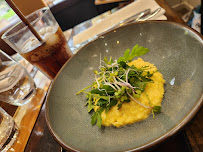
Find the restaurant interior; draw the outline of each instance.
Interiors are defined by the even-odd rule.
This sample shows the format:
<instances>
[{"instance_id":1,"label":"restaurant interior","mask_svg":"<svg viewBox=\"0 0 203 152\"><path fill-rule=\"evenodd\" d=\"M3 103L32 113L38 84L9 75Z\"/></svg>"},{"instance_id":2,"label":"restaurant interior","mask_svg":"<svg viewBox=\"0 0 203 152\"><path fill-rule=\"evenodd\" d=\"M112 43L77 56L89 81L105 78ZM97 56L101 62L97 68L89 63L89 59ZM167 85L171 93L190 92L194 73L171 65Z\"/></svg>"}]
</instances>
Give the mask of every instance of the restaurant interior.
<instances>
[{"instance_id":1,"label":"restaurant interior","mask_svg":"<svg viewBox=\"0 0 203 152\"><path fill-rule=\"evenodd\" d=\"M95 41L94 36L100 35L96 39L102 35L114 30L115 28L111 26L101 32L102 31L97 29L111 22L112 26L115 17L121 20L126 17L132 15L150 7L154 11L158 6L162 9L157 13L160 15L150 17L149 20L164 22L175 22L182 25L186 28L190 28L195 33L202 38L203 30L203 14L202 0L118 0L10 0L14 3L24 16L26 16L41 8L48 7L59 25L67 41L68 46L74 55L80 54L79 50L91 42ZM33 78L38 89L36 94L30 102L22 107L10 105L7 103L0 102L1 107L11 115L19 126L19 136L8 151L11 152L19 152L23 151L28 152L59 152L80 151L80 148L68 146L59 136L54 133L51 126L48 121L46 107L47 94L50 90L53 80L47 77L30 64L24 59L8 44L2 39L0 39L0 49L23 65L26 68ZM131 151L166 152L199 152L203 151L203 123L202 119L203 113L203 109L201 108L202 102L199 101L199 106L194 113L189 113L186 117L190 117L179 129L178 123L176 130L172 130L167 136L167 138L163 137L160 142L154 140L155 143L147 147L144 144L136 149L126 149ZM9 29L21 20L17 14L5 0L0 0L0 37ZM99 134L105 133L105 129L97 133ZM77 140L78 144L83 141ZM110 151L112 150L107 148L106 151ZM118 25L121 26L121 21ZM135 3L139 4L137 7ZM81 62L84 61L82 57ZM121 145L124 143L117 143ZM134 11L136 13L130 13ZM202 72L199 73L201 76Z\"/></svg>"}]
</instances>

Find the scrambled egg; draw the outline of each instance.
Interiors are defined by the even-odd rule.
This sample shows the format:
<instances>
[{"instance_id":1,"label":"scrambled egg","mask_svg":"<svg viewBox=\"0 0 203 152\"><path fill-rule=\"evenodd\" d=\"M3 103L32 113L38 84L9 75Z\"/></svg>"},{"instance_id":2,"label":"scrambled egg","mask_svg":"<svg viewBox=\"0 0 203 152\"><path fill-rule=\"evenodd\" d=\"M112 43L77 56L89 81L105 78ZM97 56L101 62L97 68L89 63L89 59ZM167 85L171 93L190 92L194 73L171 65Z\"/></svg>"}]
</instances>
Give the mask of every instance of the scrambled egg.
<instances>
[{"instance_id":1,"label":"scrambled egg","mask_svg":"<svg viewBox=\"0 0 203 152\"><path fill-rule=\"evenodd\" d=\"M108 113L107 114L104 110L101 115L102 119L102 125L105 126L112 126L120 127L137 122L146 119L151 114L152 110L143 107L132 100L128 103L123 103L120 109L118 111L117 105L112 107ZM164 90L164 85L165 81L163 78L162 74L158 72L155 72L151 78L154 82L152 83L147 84L147 85L145 89L146 95L145 93L142 93L139 99L137 99L138 101L147 106L151 106L152 107L156 105L157 106L161 106L162 98L163 100ZM134 65L139 68L145 66L147 66L152 67L147 71L154 72L152 71L157 71L157 69L153 64L146 62L145 62L140 58L129 63L130 66ZM147 99L146 93L149 97ZM149 102L150 99L151 105Z\"/></svg>"}]
</instances>

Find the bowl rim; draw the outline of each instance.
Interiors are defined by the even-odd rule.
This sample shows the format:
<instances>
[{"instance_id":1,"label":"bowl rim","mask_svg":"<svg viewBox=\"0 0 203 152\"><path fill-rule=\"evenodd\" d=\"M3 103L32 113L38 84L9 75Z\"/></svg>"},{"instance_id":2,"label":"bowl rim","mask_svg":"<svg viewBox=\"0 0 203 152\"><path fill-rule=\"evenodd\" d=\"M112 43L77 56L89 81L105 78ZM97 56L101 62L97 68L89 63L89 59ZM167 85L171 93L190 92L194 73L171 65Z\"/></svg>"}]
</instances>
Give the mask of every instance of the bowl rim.
<instances>
[{"instance_id":1,"label":"bowl rim","mask_svg":"<svg viewBox=\"0 0 203 152\"><path fill-rule=\"evenodd\" d=\"M68 60L60 70L52 82L48 90L47 95L45 101L45 117L46 123L51 134L58 143L64 148L69 151L74 152L81 151L76 149L75 149L64 143L52 128L52 127L49 120L48 109L48 103L50 95L50 93L54 84L56 80L59 76L61 72L66 66L74 57L79 51L91 43L95 41L101 37L115 30L136 24L155 23L159 23L170 24L178 26L183 27L189 30L195 34L203 41L203 35L202 35L195 30L188 26L184 24L170 21L157 20L153 20L149 21L145 21L127 24L128 25L121 26L112 30L108 31L96 38L92 40L80 48L71 59ZM163 134L157 138L145 144L139 146L132 149L127 149L126 151L132 152L133 151L140 151L148 149L157 145L158 144L159 144L176 133L188 123L197 113L202 106L203 104L203 92L201 96L190 112L176 125L168 131Z\"/></svg>"}]
</instances>

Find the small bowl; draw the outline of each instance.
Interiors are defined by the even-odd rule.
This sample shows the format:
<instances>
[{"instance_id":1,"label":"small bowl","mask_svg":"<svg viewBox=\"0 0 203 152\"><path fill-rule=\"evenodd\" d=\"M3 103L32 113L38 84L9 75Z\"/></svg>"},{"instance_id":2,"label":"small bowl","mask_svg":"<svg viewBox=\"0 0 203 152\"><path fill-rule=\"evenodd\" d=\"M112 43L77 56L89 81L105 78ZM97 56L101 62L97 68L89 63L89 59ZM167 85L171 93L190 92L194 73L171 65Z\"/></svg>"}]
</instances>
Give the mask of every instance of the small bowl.
<instances>
[{"instance_id":1,"label":"small bowl","mask_svg":"<svg viewBox=\"0 0 203 152\"><path fill-rule=\"evenodd\" d=\"M118 151L139 151L150 147L162 141L175 133L191 120L201 106L203 98L203 81L202 77L203 73L203 41L202 36L187 26L171 22L159 21L148 21L144 22L132 24L111 31L88 44L79 50L75 56L69 61L65 65L57 76L52 85L46 103L46 120L51 133L60 144L66 149L73 151L95 151L99 152ZM111 56L116 59L123 55L126 49L131 48L136 44L149 48L150 52L141 57L146 61L154 64L163 75L166 81L164 98L162 104L162 112L153 119L151 115L147 120L120 128L110 127L105 127L99 128L90 124L91 116L87 111L85 104L85 95L75 95L78 91L90 85L94 80L94 74L92 69L98 69L100 57Z\"/></svg>"}]
</instances>

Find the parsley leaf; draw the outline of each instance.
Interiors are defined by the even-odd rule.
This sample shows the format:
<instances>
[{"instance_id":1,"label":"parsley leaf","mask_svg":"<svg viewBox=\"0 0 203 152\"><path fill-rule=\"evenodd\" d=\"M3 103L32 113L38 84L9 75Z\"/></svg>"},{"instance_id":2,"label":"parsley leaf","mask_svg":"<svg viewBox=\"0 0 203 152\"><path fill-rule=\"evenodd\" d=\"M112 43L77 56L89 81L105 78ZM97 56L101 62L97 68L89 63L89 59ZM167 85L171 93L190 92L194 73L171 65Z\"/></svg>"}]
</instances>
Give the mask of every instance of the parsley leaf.
<instances>
[{"instance_id":1,"label":"parsley leaf","mask_svg":"<svg viewBox=\"0 0 203 152\"><path fill-rule=\"evenodd\" d=\"M102 121L101 115L104 110L107 114L112 107L117 105L117 109L120 109L123 103L127 103L131 101L130 98L134 99L135 102L146 108L152 109L152 114L161 112L161 106L156 106L152 107L151 105L149 106L144 105L134 98L139 98L144 91L148 83L152 83L153 81L151 78L156 71L149 73L150 66L146 66L139 68L135 66L129 66L128 64L134 57L143 55L150 50L144 47L137 44L132 49L132 51L129 49L126 50L123 56L118 59L113 61L111 56L109 60L106 56L100 63L104 63L99 66L100 71L94 71L95 75L96 75L95 80L92 85L83 89L76 94L78 94L82 92L86 93L88 101L87 101L86 105L88 105L88 112L93 112L93 115L91 117L91 123L92 125L96 124L97 126L101 127ZM85 90L91 87L91 91L87 92ZM95 106L99 106L98 107L97 111L94 111Z\"/></svg>"},{"instance_id":2,"label":"parsley leaf","mask_svg":"<svg viewBox=\"0 0 203 152\"><path fill-rule=\"evenodd\" d=\"M90 93L93 94L98 94L102 96L107 94L105 93L108 93L108 95L113 95L115 91L114 90L113 88L107 85L103 85L102 87L96 89L92 89Z\"/></svg>"},{"instance_id":3,"label":"parsley leaf","mask_svg":"<svg viewBox=\"0 0 203 152\"><path fill-rule=\"evenodd\" d=\"M88 100L87 104L88 102L88 112L89 112L94 108L94 104L93 106L92 101Z\"/></svg>"},{"instance_id":4,"label":"parsley leaf","mask_svg":"<svg viewBox=\"0 0 203 152\"><path fill-rule=\"evenodd\" d=\"M119 63L121 68L122 66L125 70L128 66L129 67L126 63L127 62L122 61L120 62Z\"/></svg>"},{"instance_id":5,"label":"parsley leaf","mask_svg":"<svg viewBox=\"0 0 203 152\"><path fill-rule=\"evenodd\" d=\"M154 106L153 108L153 112L158 113L162 112L161 111L161 106Z\"/></svg>"},{"instance_id":6,"label":"parsley leaf","mask_svg":"<svg viewBox=\"0 0 203 152\"><path fill-rule=\"evenodd\" d=\"M98 112L96 112L92 115L91 120L91 124L94 125L96 123L97 119Z\"/></svg>"},{"instance_id":7,"label":"parsley leaf","mask_svg":"<svg viewBox=\"0 0 203 152\"><path fill-rule=\"evenodd\" d=\"M129 59L130 55L129 51L130 53L130 49L127 49L124 54L124 60L127 61Z\"/></svg>"},{"instance_id":8,"label":"parsley leaf","mask_svg":"<svg viewBox=\"0 0 203 152\"><path fill-rule=\"evenodd\" d=\"M99 99L96 105L101 107L105 107L108 102L108 101L103 99Z\"/></svg>"},{"instance_id":9,"label":"parsley leaf","mask_svg":"<svg viewBox=\"0 0 203 152\"><path fill-rule=\"evenodd\" d=\"M143 46L138 47L140 46L137 44L133 47L131 54L129 55L133 58L137 56L140 56L145 54L150 51L149 50L148 48L144 48Z\"/></svg>"},{"instance_id":10,"label":"parsley leaf","mask_svg":"<svg viewBox=\"0 0 203 152\"><path fill-rule=\"evenodd\" d=\"M106 114L111 108L111 107L115 106L118 102L117 100L113 99L111 101L110 99L110 103L106 108L106 112L105 110Z\"/></svg>"},{"instance_id":11,"label":"parsley leaf","mask_svg":"<svg viewBox=\"0 0 203 152\"><path fill-rule=\"evenodd\" d=\"M118 60L118 63L124 62L128 62L132 61L133 58L137 56L137 57L145 54L150 51L149 50L148 48L145 48L142 46L139 47L139 45L137 43L133 48L130 54L130 49L127 49L124 54L124 57L120 57Z\"/></svg>"},{"instance_id":12,"label":"parsley leaf","mask_svg":"<svg viewBox=\"0 0 203 152\"><path fill-rule=\"evenodd\" d=\"M102 121L101 114L104 110L104 108L101 108L98 110L92 115L91 120L91 124L94 125L96 123L99 128L101 128Z\"/></svg>"}]
</instances>

